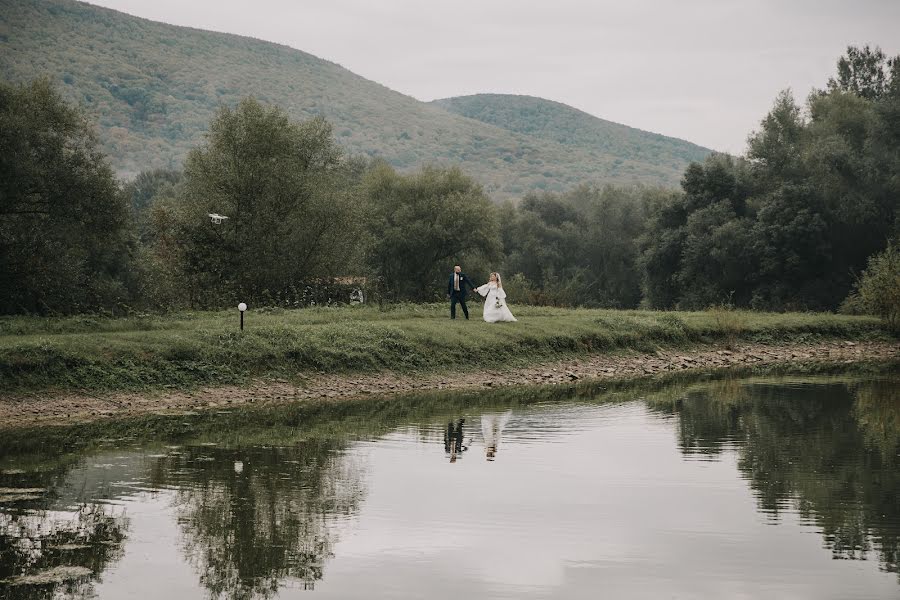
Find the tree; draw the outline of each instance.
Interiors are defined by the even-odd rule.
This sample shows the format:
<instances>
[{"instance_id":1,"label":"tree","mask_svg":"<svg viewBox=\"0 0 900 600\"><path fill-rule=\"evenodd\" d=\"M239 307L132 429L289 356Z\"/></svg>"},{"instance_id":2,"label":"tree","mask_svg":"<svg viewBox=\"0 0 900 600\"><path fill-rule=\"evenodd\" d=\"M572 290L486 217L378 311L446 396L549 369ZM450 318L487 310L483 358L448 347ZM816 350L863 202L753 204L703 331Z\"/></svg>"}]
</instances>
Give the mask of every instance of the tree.
<instances>
[{"instance_id":1,"label":"tree","mask_svg":"<svg viewBox=\"0 0 900 600\"><path fill-rule=\"evenodd\" d=\"M358 249L358 207L348 167L331 135L331 126L321 117L303 122L291 121L281 108L266 106L249 97L234 109L222 108L211 123L207 144L190 152L185 165L182 193L173 213L183 240L180 262L194 299L202 305L220 305L239 297L266 301L301 284L348 273ZM217 225L211 222L208 213L224 214L229 220Z\"/></svg>"},{"instance_id":2,"label":"tree","mask_svg":"<svg viewBox=\"0 0 900 600\"><path fill-rule=\"evenodd\" d=\"M642 275L645 304L653 308L701 308L728 300L744 304L749 300L754 260L749 234L751 223L750 193L753 188L752 176L745 162L725 155L711 155L702 163L695 163L688 168L682 181L683 195L657 203L652 211L646 231L640 242L641 252L639 263Z\"/></svg>"},{"instance_id":3,"label":"tree","mask_svg":"<svg viewBox=\"0 0 900 600\"><path fill-rule=\"evenodd\" d=\"M761 123L761 129L749 135L747 156L757 176L763 183L770 182L774 185L782 181L795 179L802 175L802 166L803 135L806 124L790 90L785 90L779 94L772 109Z\"/></svg>"},{"instance_id":4,"label":"tree","mask_svg":"<svg viewBox=\"0 0 900 600\"><path fill-rule=\"evenodd\" d=\"M367 226L370 242L367 259L371 271L382 277L389 294L396 299L425 300L443 296L446 284L444 274L449 273L453 265L496 256L501 246L495 209L478 185L456 168L427 167L411 175L400 175L383 163L375 166L365 178L364 185L366 202L369 207Z\"/></svg>"},{"instance_id":5,"label":"tree","mask_svg":"<svg viewBox=\"0 0 900 600\"><path fill-rule=\"evenodd\" d=\"M545 289L551 286L559 287L562 280L568 279L583 261L583 249L584 225L581 212L576 210L570 199L549 193L527 195L520 204L516 215L511 221L503 223L506 258L505 269L508 274L521 273L528 280Z\"/></svg>"},{"instance_id":6,"label":"tree","mask_svg":"<svg viewBox=\"0 0 900 600\"><path fill-rule=\"evenodd\" d=\"M754 308L771 309L832 308L837 301L833 296L837 289L832 258L833 248L822 200L814 188L808 185L786 184L763 198L753 229L751 243L758 261L755 274L756 284L753 295Z\"/></svg>"},{"instance_id":7,"label":"tree","mask_svg":"<svg viewBox=\"0 0 900 600\"><path fill-rule=\"evenodd\" d=\"M849 92L871 101L881 99L896 83L892 81L892 76L898 67L898 58L886 60L886 55L877 45L873 50L868 44L861 48L854 46L848 46L846 55L839 59L837 65L837 77L828 79L828 89L832 91L842 91Z\"/></svg>"},{"instance_id":8,"label":"tree","mask_svg":"<svg viewBox=\"0 0 900 600\"><path fill-rule=\"evenodd\" d=\"M0 82L0 289L4 290L5 300L0 307L2 312L65 313L120 307L129 300L127 277L131 248L127 204L105 159L97 149L97 141L82 111L66 104L47 81L39 80L17 87Z\"/></svg>"},{"instance_id":9,"label":"tree","mask_svg":"<svg viewBox=\"0 0 900 600\"><path fill-rule=\"evenodd\" d=\"M585 215L586 233L583 244L584 269L593 286L591 297L582 299L582 303L611 308L637 308L641 299L641 280L638 268L638 240L645 230L651 206L670 196L668 192L660 189L639 187L617 188L606 186L601 189L581 187L570 193L575 203L585 202Z\"/></svg>"},{"instance_id":10,"label":"tree","mask_svg":"<svg viewBox=\"0 0 900 600\"><path fill-rule=\"evenodd\" d=\"M900 57L887 60L879 49L851 47L838 63L838 76L829 82L829 90L812 93L803 111L788 90L778 95L771 111L749 138L746 161L716 154L688 167L682 181L683 196L654 210L641 244L640 264L646 304L653 307L699 307L733 291L735 303L769 309L835 309L847 294L857 273L863 269L868 257L884 249L888 238L900 230L900 78Z\"/></svg>"},{"instance_id":11,"label":"tree","mask_svg":"<svg viewBox=\"0 0 900 600\"><path fill-rule=\"evenodd\" d=\"M750 296L754 259L750 237L751 223L749 219L741 219L736 216L729 201L723 200L692 213L684 229L685 234L679 269L676 275L681 292L678 307L684 309L703 309L715 304L728 303L746 304Z\"/></svg>"},{"instance_id":12,"label":"tree","mask_svg":"<svg viewBox=\"0 0 900 600\"><path fill-rule=\"evenodd\" d=\"M636 263L638 255L637 240L644 230L651 204L662 191L640 187L622 188L581 185L564 194L530 194L516 207L503 207L502 221L505 258L503 268L508 276L520 274L523 288L533 291L535 301L549 305L634 308L640 303L640 277Z\"/></svg>"}]
</instances>

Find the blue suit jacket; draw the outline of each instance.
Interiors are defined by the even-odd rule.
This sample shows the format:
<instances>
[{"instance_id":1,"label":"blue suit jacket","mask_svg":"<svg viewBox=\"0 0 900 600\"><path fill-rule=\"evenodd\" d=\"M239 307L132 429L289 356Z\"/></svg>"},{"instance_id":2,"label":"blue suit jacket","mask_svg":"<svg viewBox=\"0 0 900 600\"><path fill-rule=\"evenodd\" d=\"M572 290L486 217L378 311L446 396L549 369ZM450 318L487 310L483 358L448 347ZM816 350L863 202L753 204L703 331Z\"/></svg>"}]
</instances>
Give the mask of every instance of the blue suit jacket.
<instances>
[{"instance_id":1,"label":"blue suit jacket","mask_svg":"<svg viewBox=\"0 0 900 600\"><path fill-rule=\"evenodd\" d=\"M454 275L452 272L448 281L448 295L452 296L455 292L458 297L466 298L465 297L467 293L466 286L467 284L473 291L476 287L463 272L459 273L460 283L460 290L456 293L453 288L454 280Z\"/></svg>"}]
</instances>

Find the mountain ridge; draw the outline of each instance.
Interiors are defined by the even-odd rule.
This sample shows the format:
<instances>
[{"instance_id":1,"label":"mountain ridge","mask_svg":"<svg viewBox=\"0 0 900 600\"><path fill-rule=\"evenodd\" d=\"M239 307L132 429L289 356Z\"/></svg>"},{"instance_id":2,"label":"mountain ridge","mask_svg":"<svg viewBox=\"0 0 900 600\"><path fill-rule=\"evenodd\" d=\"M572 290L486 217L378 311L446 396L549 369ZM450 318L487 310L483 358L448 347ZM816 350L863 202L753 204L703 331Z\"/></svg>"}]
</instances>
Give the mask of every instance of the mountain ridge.
<instances>
[{"instance_id":1,"label":"mountain ridge","mask_svg":"<svg viewBox=\"0 0 900 600\"><path fill-rule=\"evenodd\" d=\"M513 121L490 123L458 113L436 103L423 102L357 74L333 62L292 47L245 36L170 25L71 0L0 0L0 76L10 82L24 82L41 75L51 79L67 99L84 105L95 120L102 148L119 174L126 177L150 168L179 168L189 149L202 143L209 121L221 105L233 106L246 95L280 106L295 120L323 116L332 124L335 137L349 153L383 158L401 171L429 164L458 166L477 179L496 200L514 199L530 191L562 191L584 182L676 186L690 158L647 157L633 150L641 135L621 147L600 148L574 145L517 130ZM620 141L632 135L620 130Z\"/></svg>"},{"instance_id":2,"label":"mountain ridge","mask_svg":"<svg viewBox=\"0 0 900 600\"><path fill-rule=\"evenodd\" d=\"M639 154L646 154L649 149L665 152L669 160L688 159L692 161L701 160L711 151L688 141L641 129L601 118L562 102L529 95L494 93L481 93L440 99L430 102L449 111L515 132L568 145L609 151L609 138L629 136L633 139L629 149ZM633 141L640 141L640 147Z\"/></svg>"}]
</instances>

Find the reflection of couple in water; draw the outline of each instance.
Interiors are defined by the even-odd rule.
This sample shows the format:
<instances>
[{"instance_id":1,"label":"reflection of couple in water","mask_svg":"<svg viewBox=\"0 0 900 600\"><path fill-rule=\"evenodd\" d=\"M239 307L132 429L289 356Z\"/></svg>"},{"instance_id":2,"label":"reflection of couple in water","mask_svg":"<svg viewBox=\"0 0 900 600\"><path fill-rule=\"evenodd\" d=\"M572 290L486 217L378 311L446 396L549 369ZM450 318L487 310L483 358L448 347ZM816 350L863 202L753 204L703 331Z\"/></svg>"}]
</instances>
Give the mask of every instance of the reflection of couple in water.
<instances>
[{"instance_id":1,"label":"reflection of couple in water","mask_svg":"<svg viewBox=\"0 0 900 600\"><path fill-rule=\"evenodd\" d=\"M485 414L481 416L481 425L485 448L486 458L489 462L494 460L498 450L502 430L511 417L511 410L501 414ZM444 437L445 452L449 455L450 462L454 463L471 445L471 437L467 443L464 438L464 431L465 419L461 418L456 421L448 422Z\"/></svg>"}]
</instances>

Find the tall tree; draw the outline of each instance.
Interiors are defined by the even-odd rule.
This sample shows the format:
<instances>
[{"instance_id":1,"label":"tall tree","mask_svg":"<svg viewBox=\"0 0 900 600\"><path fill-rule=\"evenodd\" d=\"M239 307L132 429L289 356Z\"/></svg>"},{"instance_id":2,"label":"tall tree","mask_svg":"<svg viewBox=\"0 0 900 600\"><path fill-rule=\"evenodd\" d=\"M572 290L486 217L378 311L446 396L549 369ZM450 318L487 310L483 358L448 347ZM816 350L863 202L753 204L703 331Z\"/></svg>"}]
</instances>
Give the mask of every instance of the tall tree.
<instances>
[{"instance_id":1,"label":"tall tree","mask_svg":"<svg viewBox=\"0 0 900 600\"><path fill-rule=\"evenodd\" d=\"M81 110L67 105L47 81L39 80L26 85L15 86L0 82L0 286L5 300L0 303L1 312L65 313L117 307L128 301L127 276L130 251L129 215L126 201L105 159L99 151L91 126Z\"/></svg>"},{"instance_id":2,"label":"tall tree","mask_svg":"<svg viewBox=\"0 0 900 600\"><path fill-rule=\"evenodd\" d=\"M495 209L479 185L456 168L445 169L429 167L410 175L401 175L384 163L375 166L365 179L365 197L369 206L368 227L370 243L367 259L372 272L383 278L386 287L394 298L422 300L439 297L445 288L444 276L454 264L485 257L495 257L501 247Z\"/></svg>"},{"instance_id":3,"label":"tall tree","mask_svg":"<svg viewBox=\"0 0 900 600\"><path fill-rule=\"evenodd\" d=\"M186 159L181 203L174 210L184 242L181 261L195 297L203 304L220 304L236 297L265 299L294 286L320 278L346 274L358 249L358 215L353 186L348 185L348 168L325 120L319 118L303 122L291 121L281 108L264 105L249 97L234 109L222 108L211 124L206 145L193 150ZM219 214L229 217L224 223L214 224L207 214Z\"/></svg>"},{"instance_id":4,"label":"tall tree","mask_svg":"<svg viewBox=\"0 0 900 600\"><path fill-rule=\"evenodd\" d=\"M854 46L848 46L846 55L839 58L837 65L837 76L829 79L827 88L831 91L843 91L852 93L868 100L878 100L892 87L891 76L892 70L897 68L897 58L888 60L883 51L877 46L873 49L868 44L861 48Z\"/></svg>"},{"instance_id":5,"label":"tall tree","mask_svg":"<svg viewBox=\"0 0 900 600\"><path fill-rule=\"evenodd\" d=\"M657 203L641 242L640 266L642 270L645 303L654 308L703 308L709 305L727 301L745 303L750 301L754 260L749 234L752 222L751 191L754 185L746 162L723 155L711 155L702 163L695 163L688 168L682 181L683 196L666 203Z\"/></svg>"}]
</instances>

